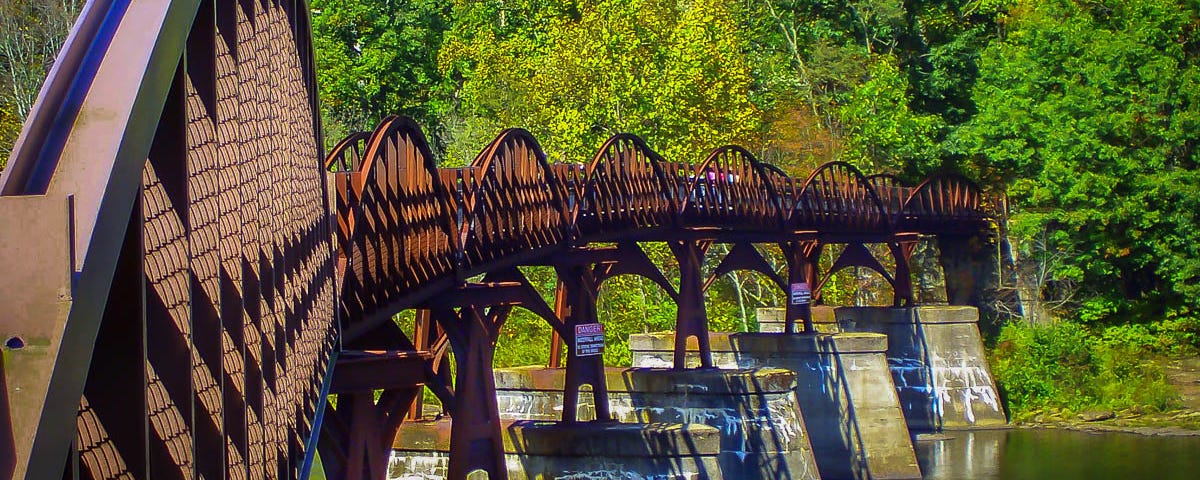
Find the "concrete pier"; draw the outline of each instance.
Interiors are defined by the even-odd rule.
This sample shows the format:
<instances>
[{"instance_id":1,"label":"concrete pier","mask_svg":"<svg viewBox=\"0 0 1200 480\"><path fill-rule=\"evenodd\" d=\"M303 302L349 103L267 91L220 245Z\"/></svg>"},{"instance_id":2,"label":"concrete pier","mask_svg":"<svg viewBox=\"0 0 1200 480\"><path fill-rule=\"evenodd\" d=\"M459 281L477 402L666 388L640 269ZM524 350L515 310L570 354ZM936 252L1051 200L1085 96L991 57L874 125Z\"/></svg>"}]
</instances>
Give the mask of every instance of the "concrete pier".
<instances>
[{"instance_id":1,"label":"concrete pier","mask_svg":"<svg viewBox=\"0 0 1200 480\"><path fill-rule=\"evenodd\" d=\"M817 479L818 472L803 420L794 397L795 374L783 369L729 370L675 370L634 368L630 369L608 369L607 373L611 410L618 421L632 423L676 423L711 426L717 429L720 439L719 465L724 477L734 479ZM502 418L556 419L561 415L563 370L534 367L497 369L496 378L498 403ZM589 420L593 414L590 396L582 395L579 420Z\"/></svg>"},{"instance_id":2,"label":"concrete pier","mask_svg":"<svg viewBox=\"0 0 1200 480\"><path fill-rule=\"evenodd\" d=\"M945 429L998 428L1007 423L986 358L978 325L978 309L958 305L908 308L840 307L833 311L843 331L883 333L888 337L887 358L900 401L910 428L914 430L929 431Z\"/></svg>"},{"instance_id":3,"label":"concrete pier","mask_svg":"<svg viewBox=\"0 0 1200 480\"><path fill-rule=\"evenodd\" d=\"M791 369L797 373L796 395L801 406L822 477L826 479L904 479L921 477L911 440L886 363L886 338L876 334L842 334L788 335L764 333L730 334L730 342L741 366L771 366Z\"/></svg>"},{"instance_id":4,"label":"concrete pier","mask_svg":"<svg viewBox=\"0 0 1200 480\"><path fill-rule=\"evenodd\" d=\"M756 316L759 326L759 332L768 333L783 333L785 326L785 308L758 308ZM834 311L834 307L823 305L816 305L811 307L811 314L815 329L820 333L841 333Z\"/></svg>"},{"instance_id":5,"label":"concrete pier","mask_svg":"<svg viewBox=\"0 0 1200 480\"><path fill-rule=\"evenodd\" d=\"M986 358L978 323L978 309L966 306L924 306L908 308L870 307L839 307L819 306L812 309L819 331L869 332L885 334L888 338L887 360L909 429L916 431L928 431L1004 427L1007 423ZM781 331L783 308L762 308L757 311L761 331Z\"/></svg>"},{"instance_id":6,"label":"concrete pier","mask_svg":"<svg viewBox=\"0 0 1200 480\"><path fill-rule=\"evenodd\" d=\"M884 354L887 342L884 334L849 334L787 335L768 333L713 333L710 340L716 364L724 368L785 368L797 374L796 393L822 479L917 478L921 476L907 428ZM673 342L673 332L631 336L635 365L653 365L669 360Z\"/></svg>"},{"instance_id":7,"label":"concrete pier","mask_svg":"<svg viewBox=\"0 0 1200 480\"><path fill-rule=\"evenodd\" d=\"M567 425L551 422L502 420L507 472L509 480L578 479L609 479L613 478L722 480L719 464L720 435L717 429L704 425L593 423ZM447 478L450 418L435 421L405 422L394 445L388 475L389 480L422 480Z\"/></svg>"}]
</instances>

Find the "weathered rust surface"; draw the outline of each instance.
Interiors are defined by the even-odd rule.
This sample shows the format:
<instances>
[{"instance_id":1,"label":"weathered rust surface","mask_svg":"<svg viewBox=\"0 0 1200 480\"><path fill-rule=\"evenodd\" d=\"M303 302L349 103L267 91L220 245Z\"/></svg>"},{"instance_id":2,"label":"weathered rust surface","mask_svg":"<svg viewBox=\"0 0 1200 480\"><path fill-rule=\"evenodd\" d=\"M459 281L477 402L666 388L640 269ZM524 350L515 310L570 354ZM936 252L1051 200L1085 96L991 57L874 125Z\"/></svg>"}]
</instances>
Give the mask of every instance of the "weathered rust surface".
<instances>
[{"instance_id":1,"label":"weathered rust surface","mask_svg":"<svg viewBox=\"0 0 1200 480\"><path fill-rule=\"evenodd\" d=\"M306 2L293 0L94 2L85 10L30 121L48 130L26 133L3 180L4 204L41 220L5 222L3 259L29 267L32 276L21 289L0 286L5 305L25 305L25 315L5 315L0 332L8 338L29 338L29 346L6 347L1 431L0 471L2 478L59 478L65 474L89 478L296 478L304 467L336 342L333 230L322 162ZM18 223L30 229L20 232L7 227Z\"/></svg>"}]
</instances>

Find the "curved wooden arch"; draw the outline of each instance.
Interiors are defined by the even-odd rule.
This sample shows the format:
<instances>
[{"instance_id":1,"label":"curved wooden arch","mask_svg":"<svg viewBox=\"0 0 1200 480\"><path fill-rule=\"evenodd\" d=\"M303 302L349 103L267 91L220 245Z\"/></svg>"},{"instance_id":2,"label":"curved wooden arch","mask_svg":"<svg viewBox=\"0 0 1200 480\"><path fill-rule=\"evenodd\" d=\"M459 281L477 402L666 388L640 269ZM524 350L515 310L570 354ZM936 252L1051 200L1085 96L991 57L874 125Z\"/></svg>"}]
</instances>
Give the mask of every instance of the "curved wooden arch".
<instances>
[{"instance_id":1,"label":"curved wooden arch","mask_svg":"<svg viewBox=\"0 0 1200 480\"><path fill-rule=\"evenodd\" d=\"M930 233L962 233L978 231L981 225L986 224L987 215L982 208L982 193L977 184L959 174L939 174L929 177L915 187L905 200L897 227L909 230L918 230Z\"/></svg>"},{"instance_id":2,"label":"curved wooden arch","mask_svg":"<svg viewBox=\"0 0 1200 480\"><path fill-rule=\"evenodd\" d=\"M889 175L866 176L848 163L834 162L821 167L800 183L777 168L760 162L742 147L730 146L716 149L699 165L665 161L635 135L623 134L610 137L588 164L549 164L536 139L524 129L505 130L480 152L470 167L437 170L419 129L409 120L391 117L370 137L361 172L348 175L354 178L349 212L340 212L339 221L366 223L362 231L382 230L394 240L356 238L349 250L357 249L354 275L347 277L345 317L363 325L346 331L350 338L399 309L413 306L473 276L528 262L555 262L552 255L591 243L653 240L678 241L689 238L688 229L702 228L710 242L788 242L800 235L820 235L820 241L838 243L893 243L897 234L973 231L986 227L974 185L952 176L938 176L914 188ZM412 227L395 219L400 216L419 219L426 236L413 241ZM902 195L904 210L897 214L897 198ZM409 248L429 252L412 258ZM368 191L387 202L372 197L370 206L365 203ZM387 175L372 172L384 168L396 171ZM434 222L442 226L442 232L429 230ZM374 190L364 189L368 180L375 182Z\"/></svg>"},{"instance_id":3,"label":"curved wooden arch","mask_svg":"<svg viewBox=\"0 0 1200 480\"><path fill-rule=\"evenodd\" d=\"M779 199L770 176L759 161L749 152L739 146L731 145L715 149L707 158L693 169L680 203L680 217L683 223L689 226L710 226L723 227L733 225L743 228L762 229L778 229L783 223L783 217L780 212Z\"/></svg>"},{"instance_id":4,"label":"curved wooden arch","mask_svg":"<svg viewBox=\"0 0 1200 480\"><path fill-rule=\"evenodd\" d=\"M774 165L763 162L759 162L767 176L768 180L774 187L778 201L777 203L785 225L788 224L795 210L798 194L796 181L780 168Z\"/></svg>"},{"instance_id":5,"label":"curved wooden arch","mask_svg":"<svg viewBox=\"0 0 1200 480\"><path fill-rule=\"evenodd\" d=\"M330 152L324 161L324 168L328 171L334 173L346 173L358 171L361 165L368 141L372 137L372 132L359 131L349 135L337 144Z\"/></svg>"},{"instance_id":6,"label":"curved wooden arch","mask_svg":"<svg viewBox=\"0 0 1200 480\"><path fill-rule=\"evenodd\" d=\"M841 161L826 163L812 173L802 184L797 200L797 210L793 214L791 225L794 229L813 230L837 233L863 233L891 231L891 222L877 193L865 176L853 165Z\"/></svg>"},{"instance_id":7,"label":"curved wooden arch","mask_svg":"<svg viewBox=\"0 0 1200 480\"><path fill-rule=\"evenodd\" d=\"M596 234L618 230L623 231L672 225L677 207L673 189L666 179L662 170L662 158L639 137L629 134L618 134L606 141L585 168L579 199L574 203L570 217L581 233Z\"/></svg>"},{"instance_id":8,"label":"curved wooden arch","mask_svg":"<svg viewBox=\"0 0 1200 480\"><path fill-rule=\"evenodd\" d=\"M392 116L385 119L367 141L360 170L351 175L349 182L351 214L347 223L346 260L342 266L346 285L343 295L346 315L366 315L378 306L378 299L371 298L381 291L396 292L415 288L454 272L455 246L453 242L449 195L438 180L438 170L432 153L419 126L407 117Z\"/></svg>"},{"instance_id":9,"label":"curved wooden arch","mask_svg":"<svg viewBox=\"0 0 1200 480\"><path fill-rule=\"evenodd\" d=\"M908 184L898 177L891 174L875 174L867 177L868 183L872 186L879 197L884 208L893 225L896 225L904 207L904 203L913 190L912 186Z\"/></svg>"},{"instance_id":10,"label":"curved wooden arch","mask_svg":"<svg viewBox=\"0 0 1200 480\"><path fill-rule=\"evenodd\" d=\"M459 241L462 249L464 266L469 270L492 260L524 251L557 245L562 238L567 221L564 187L554 175L538 142L528 131L521 129L507 129L500 134L476 157L471 166L475 171L475 176L469 185L464 185L463 222L459 227Z\"/></svg>"}]
</instances>

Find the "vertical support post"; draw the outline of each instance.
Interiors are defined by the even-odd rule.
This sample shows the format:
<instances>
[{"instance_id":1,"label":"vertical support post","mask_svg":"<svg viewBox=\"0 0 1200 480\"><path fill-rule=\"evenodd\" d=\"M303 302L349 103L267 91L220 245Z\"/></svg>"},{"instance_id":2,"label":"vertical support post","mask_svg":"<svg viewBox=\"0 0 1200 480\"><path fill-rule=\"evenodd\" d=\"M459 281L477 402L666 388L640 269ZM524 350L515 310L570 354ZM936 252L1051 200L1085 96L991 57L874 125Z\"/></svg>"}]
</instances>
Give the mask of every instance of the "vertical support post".
<instances>
[{"instance_id":1,"label":"vertical support post","mask_svg":"<svg viewBox=\"0 0 1200 480\"><path fill-rule=\"evenodd\" d=\"M337 393L337 408L327 403L326 410L331 425L321 433L322 455L326 475L331 480L386 479L390 452L406 410L405 406L411 403L412 398L420 393L419 387L398 389L385 389L376 402L374 390L345 391Z\"/></svg>"},{"instance_id":2,"label":"vertical support post","mask_svg":"<svg viewBox=\"0 0 1200 480\"><path fill-rule=\"evenodd\" d=\"M792 241L781 245L784 251L788 265L788 284L790 289L792 285L803 283L811 289L811 297L808 302L792 303L791 292L785 292L786 300L784 333L797 333L796 324L797 320L801 320L805 334L813 334L817 333L812 319L811 306L819 297L819 290L817 290L819 261L822 245L815 241Z\"/></svg>"},{"instance_id":3,"label":"vertical support post","mask_svg":"<svg viewBox=\"0 0 1200 480\"><path fill-rule=\"evenodd\" d=\"M568 345L575 345L575 325L599 323L597 312L598 285L590 268L584 265L559 268L560 283L556 296L556 314L563 323L561 338L567 339ZM579 356L575 348L568 348L568 357L566 366L562 421L567 424L577 423L579 398L581 387L586 384L591 385L597 421L612 421L602 355Z\"/></svg>"},{"instance_id":4,"label":"vertical support post","mask_svg":"<svg viewBox=\"0 0 1200 480\"><path fill-rule=\"evenodd\" d=\"M674 369L680 370L686 368L687 338L696 336L701 364L701 368L713 368L704 298L702 262L708 246L696 240L686 240L669 243L680 267L680 283L676 327L674 359Z\"/></svg>"},{"instance_id":5,"label":"vertical support post","mask_svg":"<svg viewBox=\"0 0 1200 480\"><path fill-rule=\"evenodd\" d=\"M1001 283L1001 274L1011 274L1011 258L998 258L994 253L992 241L984 233L966 236L938 235L940 259L943 270L948 304L953 305L964 305L975 306L980 312L979 328L985 337L997 335L1005 317L1000 314L997 303L1005 300L1015 303L1008 306L1013 311L1020 311L1019 298L1002 299L997 297L996 293Z\"/></svg>"},{"instance_id":6,"label":"vertical support post","mask_svg":"<svg viewBox=\"0 0 1200 480\"><path fill-rule=\"evenodd\" d=\"M494 306L484 312L482 306L466 306L457 315L450 311L436 312L435 318L446 330L456 354L457 364L450 444L448 476L449 480L466 480L468 473L482 469L492 478L506 478L506 471L492 364L496 340L500 327L511 310L512 306Z\"/></svg>"},{"instance_id":7,"label":"vertical support post","mask_svg":"<svg viewBox=\"0 0 1200 480\"><path fill-rule=\"evenodd\" d=\"M561 356L562 358L563 339L557 329L552 329L550 345L550 353L548 363L548 368L562 368ZM555 302L554 307L557 318L562 319L566 319L570 308L567 297L567 292L561 277L557 282L555 293Z\"/></svg>"},{"instance_id":8,"label":"vertical support post","mask_svg":"<svg viewBox=\"0 0 1200 480\"><path fill-rule=\"evenodd\" d=\"M914 304L914 295L911 274L911 259L917 243L913 241L889 242L888 245L895 262L894 291L894 307L908 307Z\"/></svg>"},{"instance_id":9,"label":"vertical support post","mask_svg":"<svg viewBox=\"0 0 1200 480\"><path fill-rule=\"evenodd\" d=\"M415 315L413 338L414 344L414 349L418 351L429 351L437 339L437 329L431 317L431 312L427 309L417 309ZM422 394L416 395L407 412L405 418L407 420L417 420L422 418L424 405ZM423 389L418 391L423 394Z\"/></svg>"}]
</instances>

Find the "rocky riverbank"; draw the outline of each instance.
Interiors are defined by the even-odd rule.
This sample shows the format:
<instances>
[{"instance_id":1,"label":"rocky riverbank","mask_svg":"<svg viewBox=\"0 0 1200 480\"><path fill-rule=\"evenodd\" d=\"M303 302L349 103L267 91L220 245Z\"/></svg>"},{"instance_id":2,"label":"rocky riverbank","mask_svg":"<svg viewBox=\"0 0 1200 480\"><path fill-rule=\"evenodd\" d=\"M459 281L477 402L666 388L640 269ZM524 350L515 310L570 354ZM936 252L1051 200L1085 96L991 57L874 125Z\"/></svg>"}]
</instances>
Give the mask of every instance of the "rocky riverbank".
<instances>
[{"instance_id":1,"label":"rocky riverbank","mask_svg":"<svg viewBox=\"0 0 1200 480\"><path fill-rule=\"evenodd\" d=\"M1091 432L1125 432L1145 435L1168 436L1200 436L1200 357L1196 356L1163 359L1163 365L1169 382L1179 393L1179 408L1164 412L1146 412L1139 408L1116 411L1110 410L1087 411L1077 414L1056 410L1038 412L1015 424L1019 428L1055 428Z\"/></svg>"}]
</instances>

